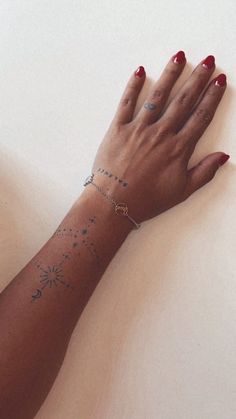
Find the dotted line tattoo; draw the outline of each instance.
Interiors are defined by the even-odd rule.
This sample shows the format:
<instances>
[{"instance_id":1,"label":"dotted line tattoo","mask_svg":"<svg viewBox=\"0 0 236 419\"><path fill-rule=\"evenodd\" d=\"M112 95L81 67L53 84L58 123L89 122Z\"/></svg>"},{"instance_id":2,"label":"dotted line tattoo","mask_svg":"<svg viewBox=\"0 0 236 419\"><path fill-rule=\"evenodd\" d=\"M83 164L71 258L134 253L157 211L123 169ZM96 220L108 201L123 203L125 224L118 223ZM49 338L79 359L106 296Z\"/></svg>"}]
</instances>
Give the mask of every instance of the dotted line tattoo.
<instances>
[{"instance_id":1,"label":"dotted line tattoo","mask_svg":"<svg viewBox=\"0 0 236 419\"><path fill-rule=\"evenodd\" d=\"M129 184L125 181L121 179L117 176L116 176L113 174L102 168L98 168L97 171L97 172L101 172L99 173L109 177L110 178L116 181L124 187L127 187L128 185Z\"/></svg>"},{"instance_id":2,"label":"dotted line tattoo","mask_svg":"<svg viewBox=\"0 0 236 419\"><path fill-rule=\"evenodd\" d=\"M94 216L89 218L87 224L80 229L65 228L63 227L58 228L54 234L53 237L65 238L70 237L69 252L63 253L61 262L54 265L46 266L40 261L36 261L35 265L37 269L40 273L40 283L38 288L33 292L31 302L34 302L42 297L43 293L46 288L51 288L56 287L61 284L66 288L73 290L74 288L65 278L64 270L63 269L66 262L73 259L74 257L78 257L80 254L79 250L80 246L84 246L89 252L95 258L97 263L100 264L100 258L97 252L95 245L91 239L89 235L91 226L96 224L96 217Z\"/></svg>"},{"instance_id":3,"label":"dotted line tattoo","mask_svg":"<svg viewBox=\"0 0 236 419\"><path fill-rule=\"evenodd\" d=\"M54 236L61 237L71 237L72 241L73 241L72 246L73 250L79 246L79 240L82 239L82 245L84 245L90 253L92 255L96 258L97 262L100 263L100 259L98 255L96 250L95 245L90 238L89 231L92 225L96 224L96 216L95 216L88 218L88 222L87 225L82 228L78 230L65 228L60 228L55 232Z\"/></svg>"}]
</instances>

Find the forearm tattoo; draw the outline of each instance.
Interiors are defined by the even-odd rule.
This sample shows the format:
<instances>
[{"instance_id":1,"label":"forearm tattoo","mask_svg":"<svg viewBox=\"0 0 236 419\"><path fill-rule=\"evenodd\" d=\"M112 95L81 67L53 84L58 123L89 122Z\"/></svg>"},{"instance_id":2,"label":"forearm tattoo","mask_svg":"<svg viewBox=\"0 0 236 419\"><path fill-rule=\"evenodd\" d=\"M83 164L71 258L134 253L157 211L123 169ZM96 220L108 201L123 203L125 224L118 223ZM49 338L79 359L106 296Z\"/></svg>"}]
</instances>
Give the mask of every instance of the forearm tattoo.
<instances>
[{"instance_id":1,"label":"forearm tattoo","mask_svg":"<svg viewBox=\"0 0 236 419\"><path fill-rule=\"evenodd\" d=\"M111 179L118 182L120 184L124 187L127 187L128 185L128 183L124 180L121 179L117 176L102 168L98 168L97 171L98 172L103 175L107 176Z\"/></svg>"},{"instance_id":2,"label":"forearm tattoo","mask_svg":"<svg viewBox=\"0 0 236 419\"><path fill-rule=\"evenodd\" d=\"M35 265L39 275L39 286L36 288L31 297L31 302L34 302L40 299L47 288L54 288L62 285L69 291L74 290L74 286L71 285L71 279L65 273L65 269L66 264L76 258L78 260L82 248L86 248L90 255L95 259L98 264L101 262L94 243L91 238L90 233L91 226L95 226L96 222L96 216L94 216L89 218L87 223L80 229L69 228L63 226L57 229L51 238L57 238L61 239L68 238L68 248L66 252L62 254L61 259L58 263L51 265L47 265L40 260L36 260Z\"/></svg>"}]
</instances>

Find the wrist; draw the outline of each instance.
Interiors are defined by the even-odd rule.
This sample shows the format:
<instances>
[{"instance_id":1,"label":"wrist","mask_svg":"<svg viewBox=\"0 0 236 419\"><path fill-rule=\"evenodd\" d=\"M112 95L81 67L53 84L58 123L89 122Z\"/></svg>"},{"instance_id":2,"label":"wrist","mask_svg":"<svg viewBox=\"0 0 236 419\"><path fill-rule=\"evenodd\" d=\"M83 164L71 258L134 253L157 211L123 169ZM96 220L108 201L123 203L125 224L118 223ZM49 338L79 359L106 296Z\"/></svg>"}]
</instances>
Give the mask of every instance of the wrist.
<instances>
[{"instance_id":1,"label":"wrist","mask_svg":"<svg viewBox=\"0 0 236 419\"><path fill-rule=\"evenodd\" d=\"M88 184L84 189L79 199L79 205L88 215L96 217L96 228L94 231L94 240L100 257L102 262L102 267L105 268L109 263L124 241L133 229L133 223L125 216L116 214L113 204L106 199L92 184Z\"/></svg>"},{"instance_id":2,"label":"wrist","mask_svg":"<svg viewBox=\"0 0 236 419\"><path fill-rule=\"evenodd\" d=\"M125 236L129 234L134 228L134 224L129 220L127 216L121 215L116 213L114 205L104 196L91 184L88 184L84 189L78 200L75 204L78 209L82 205L90 210L88 211L93 211L94 215L98 217L103 225L104 228L111 228L114 233L118 228L121 233Z\"/></svg>"},{"instance_id":3,"label":"wrist","mask_svg":"<svg viewBox=\"0 0 236 419\"><path fill-rule=\"evenodd\" d=\"M85 238L96 248L97 259L91 259L91 262L94 261L99 260L98 272L102 273L105 269L128 235L133 229L133 223L125 216L116 214L114 207L104 196L95 189L93 185L89 184L85 188L80 196L76 201L62 223L64 227L68 226L78 231L87 226L89 227ZM89 228L90 220L95 220ZM94 264L92 262L91 269L93 269Z\"/></svg>"}]
</instances>

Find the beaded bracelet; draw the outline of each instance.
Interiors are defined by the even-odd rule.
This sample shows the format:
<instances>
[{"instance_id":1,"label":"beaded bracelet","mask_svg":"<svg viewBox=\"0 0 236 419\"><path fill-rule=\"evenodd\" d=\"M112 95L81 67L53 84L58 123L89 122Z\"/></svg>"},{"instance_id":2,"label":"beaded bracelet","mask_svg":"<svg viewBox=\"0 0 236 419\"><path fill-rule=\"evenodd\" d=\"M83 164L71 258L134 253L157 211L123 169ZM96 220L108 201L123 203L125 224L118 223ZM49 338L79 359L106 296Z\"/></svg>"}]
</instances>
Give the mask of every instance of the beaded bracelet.
<instances>
[{"instance_id":1,"label":"beaded bracelet","mask_svg":"<svg viewBox=\"0 0 236 419\"><path fill-rule=\"evenodd\" d=\"M94 183L93 178L94 180L94 174L92 173L91 175L87 177L85 181L83 186L88 186L86 185L92 184L97 190L99 192L109 201L113 204L115 211L116 214L119 215L125 216L134 224L136 229L140 228L141 224L138 224L128 213L128 207L126 203L120 203L116 202L113 198L104 191L101 187Z\"/></svg>"}]
</instances>

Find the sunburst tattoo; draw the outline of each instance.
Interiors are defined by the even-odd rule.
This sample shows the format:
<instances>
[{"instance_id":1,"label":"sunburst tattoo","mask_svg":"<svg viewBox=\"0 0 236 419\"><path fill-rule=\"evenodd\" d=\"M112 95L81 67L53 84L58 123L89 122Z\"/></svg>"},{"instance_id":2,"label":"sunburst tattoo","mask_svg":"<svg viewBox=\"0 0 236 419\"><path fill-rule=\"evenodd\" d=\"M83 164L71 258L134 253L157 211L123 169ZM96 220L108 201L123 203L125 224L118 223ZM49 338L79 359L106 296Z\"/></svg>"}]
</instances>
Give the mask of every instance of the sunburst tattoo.
<instances>
[{"instance_id":1,"label":"sunburst tattoo","mask_svg":"<svg viewBox=\"0 0 236 419\"><path fill-rule=\"evenodd\" d=\"M36 266L39 271L41 272L40 275L40 288L37 288L35 292L32 294L32 298L31 302L33 302L42 297L42 292L45 288L49 288L56 287L61 284L65 286L63 287L69 288L73 290L75 288L66 281L64 279L64 275L62 266L69 258L70 260L70 253L65 253L67 254L63 254L63 258L62 262L57 265L50 266L44 267L40 262L36 262Z\"/></svg>"},{"instance_id":2,"label":"sunburst tattoo","mask_svg":"<svg viewBox=\"0 0 236 419\"><path fill-rule=\"evenodd\" d=\"M70 250L62 255L62 261L57 264L48 266L37 260L35 263L36 268L40 271L40 283L38 288L33 293L31 302L34 302L42 297L44 291L48 288L53 288L62 285L66 288L71 289L75 289L65 280L64 269L64 264L70 260L77 259L80 255L81 246L86 248L95 259L98 264L100 264L100 258L96 250L96 247L90 236L90 228L96 224L96 215L89 217L87 223L82 226L82 228L76 229L62 226L55 231L53 237L58 239L67 238L67 245Z\"/></svg>"}]
</instances>

